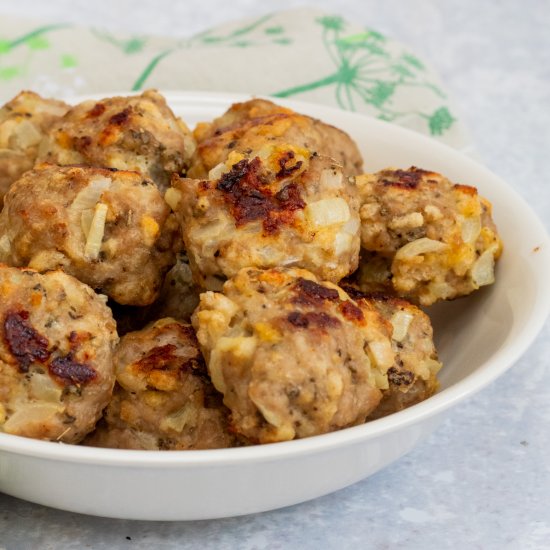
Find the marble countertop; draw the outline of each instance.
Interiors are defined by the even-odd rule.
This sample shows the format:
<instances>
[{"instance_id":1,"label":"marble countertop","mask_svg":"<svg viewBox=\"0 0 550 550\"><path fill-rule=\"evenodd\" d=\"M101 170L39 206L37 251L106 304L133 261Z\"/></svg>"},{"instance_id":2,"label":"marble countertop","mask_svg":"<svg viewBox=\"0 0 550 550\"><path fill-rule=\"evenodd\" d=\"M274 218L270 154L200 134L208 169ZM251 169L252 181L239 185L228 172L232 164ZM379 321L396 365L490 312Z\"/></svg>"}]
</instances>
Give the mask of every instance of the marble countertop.
<instances>
[{"instance_id":1,"label":"marble countertop","mask_svg":"<svg viewBox=\"0 0 550 550\"><path fill-rule=\"evenodd\" d=\"M432 549L550 549L550 325L548 321L538 338L512 369L477 395L451 410L434 434L405 457L370 478L331 495L285 509L241 518L196 522L137 522L88 517L46 508L0 494L0 550L139 549L163 550L199 547L203 549L321 548ZM333 12L394 37L432 63L460 108L482 162L513 185L550 228L550 204L550 5L547 0L484 2L458 0L436 1L317 0L314 7ZM303 5L291 0L255 4L249 0L182 2L163 0L135 3L130 0L49 0L20 0L0 5L1 13L60 19L114 29L175 36L193 33L233 18Z\"/></svg>"}]
</instances>

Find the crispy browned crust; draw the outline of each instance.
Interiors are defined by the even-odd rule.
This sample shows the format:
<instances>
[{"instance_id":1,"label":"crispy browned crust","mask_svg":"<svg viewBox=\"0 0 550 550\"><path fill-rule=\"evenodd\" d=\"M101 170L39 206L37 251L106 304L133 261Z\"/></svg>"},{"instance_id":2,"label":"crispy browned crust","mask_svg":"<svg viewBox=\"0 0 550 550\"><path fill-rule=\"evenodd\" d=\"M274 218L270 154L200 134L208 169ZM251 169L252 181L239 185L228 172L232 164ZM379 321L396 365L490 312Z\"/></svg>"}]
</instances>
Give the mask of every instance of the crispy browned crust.
<instances>
[{"instance_id":1,"label":"crispy browned crust","mask_svg":"<svg viewBox=\"0 0 550 550\"><path fill-rule=\"evenodd\" d=\"M192 327L168 318L164 318L139 331L128 333L123 337L116 351L114 360L117 373L117 383L112 400L106 410L104 420L95 433L86 440L86 444L105 447L143 449L172 450L202 449L234 446L238 443L228 429L228 410L222 404L221 397L212 386Z\"/></svg>"},{"instance_id":2,"label":"crispy browned crust","mask_svg":"<svg viewBox=\"0 0 550 550\"><path fill-rule=\"evenodd\" d=\"M118 339L111 313L102 300L89 287L60 271L52 271L43 275L33 270L12 268L0 264L0 431L22 436L76 443L92 430L103 409L110 398L114 382L112 351Z\"/></svg>"},{"instance_id":3,"label":"crispy browned crust","mask_svg":"<svg viewBox=\"0 0 550 550\"><path fill-rule=\"evenodd\" d=\"M415 167L405 169L386 169L374 174L364 174L356 178L361 200L361 235L362 257L359 271L354 280L366 291L378 290L399 295L422 305L429 305L439 300L452 299L469 294L481 286L492 283L494 262L499 258L502 246L486 200L478 195L476 188L466 185L453 183L440 174ZM416 253L413 246L416 242L420 243Z\"/></svg>"},{"instance_id":4,"label":"crispy browned crust","mask_svg":"<svg viewBox=\"0 0 550 550\"><path fill-rule=\"evenodd\" d=\"M79 163L94 166L101 166L140 171L145 176L153 180L162 189L167 188L172 173L186 173L195 146L192 135L183 122L175 117L162 95L152 89L137 96L106 98L100 101L87 101L75 106L49 131L48 138L41 146L39 160L63 165Z\"/></svg>"},{"instance_id":5,"label":"crispy browned crust","mask_svg":"<svg viewBox=\"0 0 550 550\"><path fill-rule=\"evenodd\" d=\"M374 309L364 311L344 292L333 284L321 281L305 270L277 268L264 271L246 268L224 284L223 294L208 292L201 295L201 301L192 319L214 384L224 395L224 403L229 407L234 430L252 442L263 443L310 436L361 423L376 407L381 396L380 388L386 384L385 372L393 363L394 355L391 349L388 326Z\"/></svg>"},{"instance_id":6,"label":"crispy browned crust","mask_svg":"<svg viewBox=\"0 0 550 550\"><path fill-rule=\"evenodd\" d=\"M362 168L362 157L355 143L346 133L332 126L262 99L253 99L246 102L234 104L225 114L210 123L199 124L194 133L198 145L190 176L195 177L206 177L208 171L220 163L225 161L231 152L235 151L247 154L252 154L268 142L273 144L286 143L305 148L311 152L330 157L342 165L346 174L351 175L360 173Z\"/></svg>"}]
</instances>

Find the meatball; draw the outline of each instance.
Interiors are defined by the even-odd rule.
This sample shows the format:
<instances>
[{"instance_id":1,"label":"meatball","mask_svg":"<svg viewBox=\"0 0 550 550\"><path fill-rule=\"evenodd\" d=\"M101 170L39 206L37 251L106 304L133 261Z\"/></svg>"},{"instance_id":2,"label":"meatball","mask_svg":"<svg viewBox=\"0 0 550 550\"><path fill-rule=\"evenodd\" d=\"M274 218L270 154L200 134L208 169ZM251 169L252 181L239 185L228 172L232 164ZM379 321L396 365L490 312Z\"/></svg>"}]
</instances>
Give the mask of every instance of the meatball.
<instances>
[{"instance_id":1,"label":"meatball","mask_svg":"<svg viewBox=\"0 0 550 550\"><path fill-rule=\"evenodd\" d=\"M218 448L234 446L235 440L228 430L227 411L208 378L192 327L169 318L164 318L139 331L130 333L122 337L114 356L117 382L112 399L106 410L103 423L84 443L95 446L131 449L158 450L180 450Z\"/></svg>"},{"instance_id":2,"label":"meatball","mask_svg":"<svg viewBox=\"0 0 550 550\"><path fill-rule=\"evenodd\" d=\"M276 144L290 144L333 159L342 165L346 175L352 175L361 173L363 161L357 146L348 134L319 120L300 114L263 99L254 99L232 105L227 112L210 123L200 123L193 132L198 144L190 173L191 177L205 178L210 170L226 161L231 151L254 156L267 141Z\"/></svg>"},{"instance_id":3,"label":"meatball","mask_svg":"<svg viewBox=\"0 0 550 550\"><path fill-rule=\"evenodd\" d=\"M50 130L40 149L39 160L61 165L80 164L138 171L155 182L161 189L168 188L172 172L185 173L195 147L194 139L185 124L173 114L162 95L150 89L138 96L106 98L100 101L86 101L75 106L57 123Z\"/></svg>"},{"instance_id":4,"label":"meatball","mask_svg":"<svg viewBox=\"0 0 550 550\"><path fill-rule=\"evenodd\" d=\"M382 390L383 396L379 405L369 416L368 420L382 417L425 400L437 391L439 384L436 376L442 366L439 361L433 339L433 331L429 317L419 308L403 299L376 293L364 294L349 286L342 286L357 303L364 312L377 311L391 326L391 336L392 348L395 354L395 364L387 370L389 388Z\"/></svg>"},{"instance_id":5,"label":"meatball","mask_svg":"<svg viewBox=\"0 0 550 550\"><path fill-rule=\"evenodd\" d=\"M63 102L51 99L46 99L33 92L24 91L0 108L0 204L10 185L26 171L32 168L37 156L40 143L51 125L67 112L69 106Z\"/></svg>"},{"instance_id":6,"label":"meatball","mask_svg":"<svg viewBox=\"0 0 550 550\"><path fill-rule=\"evenodd\" d=\"M197 284L211 290L219 290L224 279L234 276L242 267L270 268L277 266L299 266L307 269L324 279L336 282L357 268L360 242L357 192L352 182L343 176L341 167L326 157L311 156L303 149L271 145L264 147L259 156L249 159L232 156L217 180L195 180L175 178L165 197L178 216L191 266Z\"/></svg>"},{"instance_id":7,"label":"meatball","mask_svg":"<svg viewBox=\"0 0 550 550\"><path fill-rule=\"evenodd\" d=\"M92 430L111 396L115 379L112 353L118 339L110 310L106 307L104 297L95 294L92 289L61 271L52 271L43 275L33 270L12 268L0 265L0 318L2 337L0 341L0 432L41 439L77 443Z\"/></svg>"},{"instance_id":8,"label":"meatball","mask_svg":"<svg viewBox=\"0 0 550 550\"><path fill-rule=\"evenodd\" d=\"M345 292L332 283L319 281L308 271L296 268L261 270L246 268L224 284L223 293L208 292L201 294L200 303L192 318L213 384L224 396L224 403L231 411L232 428L251 442L267 443L311 436L362 423L378 404L381 398L381 389L388 387L386 372L394 363L388 326L376 311L362 311Z\"/></svg>"},{"instance_id":9,"label":"meatball","mask_svg":"<svg viewBox=\"0 0 550 550\"><path fill-rule=\"evenodd\" d=\"M154 318L171 317L181 321L189 321L193 312L199 303L199 299L200 289L194 284L188 258L186 254L182 252L177 255L177 261L173 268L167 273L158 299L152 304L151 309L150 317Z\"/></svg>"},{"instance_id":10,"label":"meatball","mask_svg":"<svg viewBox=\"0 0 550 550\"><path fill-rule=\"evenodd\" d=\"M43 164L23 175L11 188L5 198L5 204L0 219L0 260L15 266L28 266L39 271L61 268L122 304L145 305L152 303L158 295L166 272L175 262L174 248L177 237L177 223L155 185L136 172L120 171L81 166L61 167Z\"/></svg>"},{"instance_id":11,"label":"meatball","mask_svg":"<svg viewBox=\"0 0 550 550\"><path fill-rule=\"evenodd\" d=\"M469 294L480 287L494 282L494 265L501 253L502 245L491 217L491 204L479 195L474 187L452 183L440 174L412 167L407 170L387 169L372 175L368 174L357 177L356 182L361 198L361 244L364 252L358 282L364 290L383 289L424 305Z\"/></svg>"},{"instance_id":12,"label":"meatball","mask_svg":"<svg viewBox=\"0 0 550 550\"><path fill-rule=\"evenodd\" d=\"M199 302L199 296L200 290L193 282L188 260L185 253L181 252L177 255L176 264L166 275L159 297L151 306L123 306L113 301L107 302L117 323L117 331L120 336L132 331L139 330L145 327L148 323L164 317L171 317L179 321L189 322L192 314Z\"/></svg>"}]
</instances>

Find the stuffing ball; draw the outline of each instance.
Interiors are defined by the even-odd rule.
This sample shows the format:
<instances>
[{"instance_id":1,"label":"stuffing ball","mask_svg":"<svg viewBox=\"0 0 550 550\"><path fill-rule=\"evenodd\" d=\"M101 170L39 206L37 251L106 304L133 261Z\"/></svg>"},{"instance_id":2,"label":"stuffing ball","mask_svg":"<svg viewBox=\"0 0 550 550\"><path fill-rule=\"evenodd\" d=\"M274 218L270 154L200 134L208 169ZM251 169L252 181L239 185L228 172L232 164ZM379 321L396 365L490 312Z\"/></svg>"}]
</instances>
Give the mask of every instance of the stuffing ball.
<instances>
[{"instance_id":1,"label":"stuffing ball","mask_svg":"<svg viewBox=\"0 0 550 550\"><path fill-rule=\"evenodd\" d=\"M165 196L179 219L186 249L195 280L203 288L219 290L223 281L233 276L243 267L269 268L279 266L298 266L309 270L322 279L337 282L357 268L360 242L359 235L358 195L353 182L343 176L341 167L328 158L310 154L304 149L276 145L266 147L252 160L236 154L231 156L215 180L196 180L175 178Z\"/></svg>"},{"instance_id":2,"label":"stuffing ball","mask_svg":"<svg viewBox=\"0 0 550 550\"><path fill-rule=\"evenodd\" d=\"M32 168L35 163L41 141L51 125L67 112L69 106L63 102L51 99L46 99L33 92L24 91L0 108L0 204L4 196L13 182L17 179L26 171Z\"/></svg>"},{"instance_id":3,"label":"stuffing ball","mask_svg":"<svg viewBox=\"0 0 550 550\"><path fill-rule=\"evenodd\" d=\"M200 289L194 283L186 254L181 252L177 254L176 264L166 275L160 294L157 300L149 306L123 306L112 301L107 302L117 323L117 330L120 337L128 332L142 329L149 323L164 317L171 317L179 321L189 322L192 314L199 302Z\"/></svg>"},{"instance_id":4,"label":"stuffing ball","mask_svg":"<svg viewBox=\"0 0 550 550\"><path fill-rule=\"evenodd\" d=\"M166 272L175 262L174 246L177 239L177 223L156 186L136 172L120 171L78 166L64 167L41 165L24 174L11 188L5 198L4 208L0 217L0 260L13 266L28 266L39 271L61 268L121 304L148 305L157 298Z\"/></svg>"},{"instance_id":5,"label":"stuffing ball","mask_svg":"<svg viewBox=\"0 0 550 550\"><path fill-rule=\"evenodd\" d=\"M112 353L118 339L114 320L102 296L96 295L92 289L61 271L52 271L42 275L33 270L12 268L0 265L0 320L2 336L0 340L0 431L15 435L76 444L92 430L111 396L115 380Z\"/></svg>"},{"instance_id":6,"label":"stuffing ball","mask_svg":"<svg viewBox=\"0 0 550 550\"><path fill-rule=\"evenodd\" d=\"M63 118L51 128L40 149L39 160L60 165L80 164L136 171L151 179L162 189L168 188L172 172L185 174L195 147L194 140L187 126L173 114L162 95L155 91L150 90L136 96L107 98L100 101L86 101L71 108Z\"/></svg>"},{"instance_id":7,"label":"stuffing ball","mask_svg":"<svg viewBox=\"0 0 550 550\"><path fill-rule=\"evenodd\" d=\"M206 178L209 171L227 160L228 156L233 152L253 157L266 143L279 144L290 144L330 158L342 165L345 175L352 175L361 173L363 161L357 146L348 134L332 126L313 118L295 112L263 99L254 99L241 103L236 103L224 114L210 123L200 123L193 132L198 144L190 173L191 177Z\"/></svg>"},{"instance_id":8,"label":"stuffing ball","mask_svg":"<svg viewBox=\"0 0 550 550\"><path fill-rule=\"evenodd\" d=\"M228 412L208 378L192 327L166 317L139 331L126 334L121 340L116 350L114 358L117 382L112 399L106 410L103 422L85 443L94 446L129 449L158 450L176 450L220 448L233 446L236 440L228 431Z\"/></svg>"},{"instance_id":9,"label":"stuffing ball","mask_svg":"<svg viewBox=\"0 0 550 550\"><path fill-rule=\"evenodd\" d=\"M224 284L223 293L208 292L201 294L200 303L192 318L213 384L224 396L224 403L231 411L231 422L234 430L252 443L267 443L311 436L362 423L378 404L381 398L381 389L389 387L386 373L394 363L389 327L376 311L362 311L344 291L332 283L320 281L307 270L278 268L263 271L246 267Z\"/></svg>"},{"instance_id":10,"label":"stuffing ball","mask_svg":"<svg viewBox=\"0 0 550 550\"><path fill-rule=\"evenodd\" d=\"M361 233L362 259L358 281L363 290L384 290L425 305L466 295L483 286L494 283L494 265L501 253L502 245L491 217L491 205L487 200L479 196L475 188L452 183L440 174L412 167L407 170L387 169L372 175L368 174L357 177L356 182L361 198Z\"/></svg>"},{"instance_id":11,"label":"stuffing ball","mask_svg":"<svg viewBox=\"0 0 550 550\"><path fill-rule=\"evenodd\" d=\"M374 293L364 294L352 287L345 285L344 290L353 298L364 313L375 310L391 325L391 338L392 348L395 354L395 363L387 372L389 387L382 390L383 397L379 405L369 416L368 420L379 418L398 411L427 399L437 391L439 384L436 376L441 367L433 340L433 331L429 317L419 308L403 299Z\"/></svg>"},{"instance_id":12,"label":"stuffing ball","mask_svg":"<svg viewBox=\"0 0 550 550\"><path fill-rule=\"evenodd\" d=\"M177 255L176 264L166 275L159 297L152 305L150 309L150 318L155 319L166 317L171 317L181 321L190 321L191 316L199 302L200 289L195 285L187 256L183 251Z\"/></svg>"}]
</instances>

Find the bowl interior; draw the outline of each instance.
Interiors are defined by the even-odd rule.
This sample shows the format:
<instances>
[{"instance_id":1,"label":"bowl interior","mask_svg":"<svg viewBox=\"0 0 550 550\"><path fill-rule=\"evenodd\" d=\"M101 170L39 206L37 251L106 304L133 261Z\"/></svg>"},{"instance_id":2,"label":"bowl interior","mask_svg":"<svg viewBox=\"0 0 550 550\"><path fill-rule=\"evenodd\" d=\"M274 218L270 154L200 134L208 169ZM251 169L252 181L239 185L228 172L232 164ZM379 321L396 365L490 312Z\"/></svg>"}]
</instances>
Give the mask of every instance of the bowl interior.
<instances>
[{"instance_id":1,"label":"bowl interior","mask_svg":"<svg viewBox=\"0 0 550 550\"><path fill-rule=\"evenodd\" d=\"M444 365L440 374L441 392L425 402L387 418L344 431L299 441L253 448L173 453L146 452L152 464L171 461L175 454L180 455L183 464L205 454L227 458L227 451L235 457L269 456L271 449L277 448L276 455L295 449L311 452L317 448L341 444L349 434L348 440L373 437L386 430L393 430L445 409L461 398L478 390L505 370L524 352L542 325L550 305L550 243L545 230L526 203L506 184L492 173L463 154L418 134L374 119L321 106L290 101L278 101L344 129L357 141L365 160L365 171L375 171L388 166L402 167L415 166L443 173L453 181L477 187L480 193L492 202L495 221L504 242L504 253L497 267L497 282L469 297L431 307L427 311L432 320L437 348ZM249 98L238 94L192 93L167 92L166 96L171 108L191 127L221 114L233 102ZM103 456L113 462L115 456L124 457L124 462L143 453L81 448L66 449L68 456L98 460ZM13 446L27 451L35 443L37 455L46 448L44 442L27 442ZM0 449L10 440L22 439L0 434ZM148 459L141 455L138 462L142 463Z\"/></svg>"}]
</instances>

